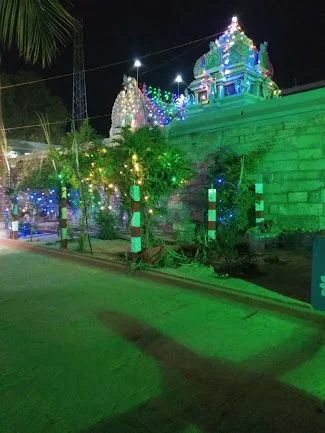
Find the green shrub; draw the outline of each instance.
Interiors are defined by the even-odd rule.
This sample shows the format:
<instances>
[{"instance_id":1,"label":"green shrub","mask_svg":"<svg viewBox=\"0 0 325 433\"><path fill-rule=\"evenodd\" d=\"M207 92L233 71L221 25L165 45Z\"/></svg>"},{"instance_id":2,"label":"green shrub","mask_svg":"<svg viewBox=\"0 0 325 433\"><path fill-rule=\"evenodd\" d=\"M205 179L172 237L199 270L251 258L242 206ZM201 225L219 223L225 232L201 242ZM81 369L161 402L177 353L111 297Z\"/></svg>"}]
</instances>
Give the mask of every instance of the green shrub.
<instances>
[{"instance_id":1,"label":"green shrub","mask_svg":"<svg viewBox=\"0 0 325 433\"><path fill-rule=\"evenodd\" d=\"M95 221L99 226L99 233L98 237L101 239L111 240L117 238L117 232L115 227L116 223L116 218L107 210L100 210L95 217Z\"/></svg>"}]
</instances>

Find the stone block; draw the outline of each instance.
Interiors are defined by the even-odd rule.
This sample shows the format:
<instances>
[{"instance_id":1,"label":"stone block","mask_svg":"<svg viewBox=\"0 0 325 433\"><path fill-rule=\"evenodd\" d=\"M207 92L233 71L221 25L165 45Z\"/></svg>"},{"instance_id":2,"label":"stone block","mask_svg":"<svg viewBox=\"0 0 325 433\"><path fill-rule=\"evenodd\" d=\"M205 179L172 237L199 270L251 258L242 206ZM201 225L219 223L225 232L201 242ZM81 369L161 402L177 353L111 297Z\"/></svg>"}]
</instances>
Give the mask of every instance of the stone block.
<instances>
[{"instance_id":1,"label":"stone block","mask_svg":"<svg viewBox=\"0 0 325 433\"><path fill-rule=\"evenodd\" d=\"M320 115L314 118L314 121L315 125L324 125L325 127L325 115L323 114Z\"/></svg>"},{"instance_id":2,"label":"stone block","mask_svg":"<svg viewBox=\"0 0 325 433\"><path fill-rule=\"evenodd\" d=\"M281 172L277 172L275 173L264 173L263 175L263 179L265 183L273 183L271 182L278 183L282 183L284 179L283 177L283 173Z\"/></svg>"},{"instance_id":3,"label":"stone block","mask_svg":"<svg viewBox=\"0 0 325 433\"><path fill-rule=\"evenodd\" d=\"M296 144L297 148L306 148L319 147L323 145L324 139L323 135L319 134L315 134L317 135L304 135L298 136L296 140Z\"/></svg>"},{"instance_id":4,"label":"stone block","mask_svg":"<svg viewBox=\"0 0 325 433\"><path fill-rule=\"evenodd\" d=\"M283 152L271 152L265 156L265 160L266 162L273 161L284 161L297 159L299 153L295 152L281 151Z\"/></svg>"},{"instance_id":5,"label":"stone block","mask_svg":"<svg viewBox=\"0 0 325 433\"><path fill-rule=\"evenodd\" d=\"M319 217L319 230L325 230L325 217L321 217L323 216Z\"/></svg>"},{"instance_id":6,"label":"stone block","mask_svg":"<svg viewBox=\"0 0 325 433\"><path fill-rule=\"evenodd\" d=\"M312 203L320 203L321 201L321 191L311 191L313 192L309 192L309 194L308 201Z\"/></svg>"},{"instance_id":7,"label":"stone block","mask_svg":"<svg viewBox=\"0 0 325 433\"><path fill-rule=\"evenodd\" d=\"M323 125L320 125L316 126L311 126L307 127L306 132L308 134L325 134L325 126Z\"/></svg>"},{"instance_id":8,"label":"stone block","mask_svg":"<svg viewBox=\"0 0 325 433\"><path fill-rule=\"evenodd\" d=\"M314 148L298 150L300 151L298 153L299 159L308 159L306 160L314 159L318 159L323 157L323 150L320 146L319 148Z\"/></svg>"},{"instance_id":9,"label":"stone block","mask_svg":"<svg viewBox=\"0 0 325 433\"><path fill-rule=\"evenodd\" d=\"M291 202L305 202L307 201L308 193L306 192L293 192L288 194L288 201Z\"/></svg>"},{"instance_id":10,"label":"stone block","mask_svg":"<svg viewBox=\"0 0 325 433\"><path fill-rule=\"evenodd\" d=\"M276 139L284 137L296 137L298 133L299 135L304 133L304 130L301 130L301 128L290 128L292 129L287 129L279 130L276 135Z\"/></svg>"},{"instance_id":11,"label":"stone block","mask_svg":"<svg viewBox=\"0 0 325 433\"><path fill-rule=\"evenodd\" d=\"M242 136L255 137L260 131L260 129L259 128L255 126L256 127L250 127L237 129L241 137Z\"/></svg>"},{"instance_id":12,"label":"stone block","mask_svg":"<svg viewBox=\"0 0 325 433\"><path fill-rule=\"evenodd\" d=\"M271 183L269 184L264 184L264 193L267 194L274 194L281 193L282 191L282 185L278 183Z\"/></svg>"},{"instance_id":13,"label":"stone block","mask_svg":"<svg viewBox=\"0 0 325 433\"><path fill-rule=\"evenodd\" d=\"M226 146L232 146L238 144L239 144L240 140L240 138L239 136L235 136L233 137L229 137L224 139L223 141L223 145Z\"/></svg>"},{"instance_id":14,"label":"stone block","mask_svg":"<svg viewBox=\"0 0 325 433\"><path fill-rule=\"evenodd\" d=\"M292 129L303 128L301 127L308 128L306 127L310 126L311 122L309 119L300 119L302 120L298 120L292 121L284 122L283 126L285 130L288 129Z\"/></svg>"},{"instance_id":15,"label":"stone block","mask_svg":"<svg viewBox=\"0 0 325 433\"><path fill-rule=\"evenodd\" d=\"M284 181L287 180L321 180L325 177L322 171L316 170L314 171L300 171L284 173L282 175Z\"/></svg>"},{"instance_id":16,"label":"stone block","mask_svg":"<svg viewBox=\"0 0 325 433\"><path fill-rule=\"evenodd\" d=\"M279 206L277 205L271 205L270 208L270 214L278 214L279 210Z\"/></svg>"},{"instance_id":17,"label":"stone block","mask_svg":"<svg viewBox=\"0 0 325 433\"><path fill-rule=\"evenodd\" d=\"M263 161L262 165L263 169L263 171L274 172L276 172L297 171L298 167L298 160L292 160L288 161L279 161L269 162Z\"/></svg>"},{"instance_id":18,"label":"stone block","mask_svg":"<svg viewBox=\"0 0 325 433\"><path fill-rule=\"evenodd\" d=\"M323 206L322 204L300 203L289 203L291 204L284 205L280 205L279 208L279 215L295 216L293 215L302 216L306 215L311 216L319 216L323 215Z\"/></svg>"},{"instance_id":19,"label":"stone block","mask_svg":"<svg viewBox=\"0 0 325 433\"><path fill-rule=\"evenodd\" d=\"M240 136L242 135L241 131L242 131L240 128L236 128L234 127L230 129L225 129L224 132L224 137L233 137Z\"/></svg>"},{"instance_id":20,"label":"stone block","mask_svg":"<svg viewBox=\"0 0 325 433\"><path fill-rule=\"evenodd\" d=\"M311 180L309 181L294 181L296 182L289 181L285 181L282 186L282 191L285 192L296 192L307 191L316 190L321 188L324 187L324 181L315 180Z\"/></svg>"},{"instance_id":21,"label":"stone block","mask_svg":"<svg viewBox=\"0 0 325 433\"><path fill-rule=\"evenodd\" d=\"M321 159L305 161L300 161L299 164L299 170L325 170L325 158L323 158Z\"/></svg>"},{"instance_id":22,"label":"stone block","mask_svg":"<svg viewBox=\"0 0 325 433\"><path fill-rule=\"evenodd\" d=\"M265 196L265 202L272 204L282 204L287 202L287 195L285 194L267 194L269 195Z\"/></svg>"},{"instance_id":23,"label":"stone block","mask_svg":"<svg viewBox=\"0 0 325 433\"><path fill-rule=\"evenodd\" d=\"M276 226L283 229L291 230L301 228L312 230L319 230L319 219L322 217L314 216L309 216L305 215L301 216L297 215L292 216L282 215L278 215L273 218L276 222Z\"/></svg>"}]
</instances>

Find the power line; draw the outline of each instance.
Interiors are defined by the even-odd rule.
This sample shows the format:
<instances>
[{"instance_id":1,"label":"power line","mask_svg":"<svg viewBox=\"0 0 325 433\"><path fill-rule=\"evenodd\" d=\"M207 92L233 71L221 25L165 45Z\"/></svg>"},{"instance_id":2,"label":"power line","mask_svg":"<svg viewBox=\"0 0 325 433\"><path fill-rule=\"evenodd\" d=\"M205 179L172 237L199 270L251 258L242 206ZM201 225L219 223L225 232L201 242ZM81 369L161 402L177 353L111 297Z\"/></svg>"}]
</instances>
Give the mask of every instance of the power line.
<instances>
[{"instance_id":1,"label":"power line","mask_svg":"<svg viewBox=\"0 0 325 433\"><path fill-rule=\"evenodd\" d=\"M223 32L219 32L199 39L169 48L152 53L147 54L138 58L141 59L148 58L148 57L157 55L183 47L189 45L206 40L207 39L223 34ZM12 84L4 86L0 86L0 90L27 85L34 84L41 82L53 80L61 78L69 77L75 75L75 71L70 73L62 74L57 76L39 79L21 83ZM102 69L120 65L131 62L135 59L133 58L100 66L92 68L89 68L85 70L86 73L96 71Z\"/></svg>"},{"instance_id":2,"label":"power line","mask_svg":"<svg viewBox=\"0 0 325 433\"><path fill-rule=\"evenodd\" d=\"M159 68L165 64L168 63L173 60L186 54L193 49L194 49L201 45L202 41L211 37L213 36L208 36L210 37L203 38L201 39L201 43L200 43L194 47L193 47L178 55L171 58L163 63L159 64L159 65L141 73L141 75L144 75L150 72ZM35 124L31 125L21 126L15 127L5 128L6 131L17 130L28 128L40 127L43 125L39 124ZM68 120L63 121L51 122L47 124L49 125L54 125L67 123L71 122L71 119L66 119ZM90 120L101 118L110 116L110 114L105 114L107 115L101 115L89 117L86 118ZM74 74L69 74L72 75Z\"/></svg>"},{"instance_id":3,"label":"power line","mask_svg":"<svg viewBox=\"0 0 325 433\"><path fill-rule=\"evenodd\" d=\"M142 76L153 71L154 70L156 70L168 63L169 63L177 58L181 57L185 55L192 50L198 48L201 44L202 46L203 41L201 41L201 42L185 51L179 54L154 67L144 71L145 72L140 73L140 76ZM208 38L204 38L205 41Z\"/></svg>"},{"instance_id":4,"label":"power line","mask_svg":"<svg viewBox=\"0 0 325 433\"><path fill-rule=\"evenodd\" d=\"M6 131L17 130L21 129L28 128L42 127L44 125L40 124L33 124L31 125L26 125L22 126L5 128ZM46 124L48 125L55 125L67 123L71 123L71 119L67 119L63 121L50 122ZM104 115L93 116L86 118L90 120L111 116L109 115L111 114L106 114Z\"/></svg>"}]
</instances>

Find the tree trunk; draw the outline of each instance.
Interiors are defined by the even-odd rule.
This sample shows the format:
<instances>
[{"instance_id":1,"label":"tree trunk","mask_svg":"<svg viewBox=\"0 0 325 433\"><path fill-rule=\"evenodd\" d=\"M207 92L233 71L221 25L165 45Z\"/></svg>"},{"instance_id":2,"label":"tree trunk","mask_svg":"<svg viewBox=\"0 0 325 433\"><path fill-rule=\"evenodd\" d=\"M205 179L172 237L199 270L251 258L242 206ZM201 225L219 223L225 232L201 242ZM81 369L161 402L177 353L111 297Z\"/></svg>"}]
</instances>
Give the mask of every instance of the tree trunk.
<instances>
[{"instance_id":1,"label":"tree trunk","mask_svg":"<svg viewBox=\"0 0 325 433\"><path fill-rule=\"evenodd\" d=\"M86 202L86 196L85 194L83 182L82 182L80 177L78 175L80 182L79 181L82 204L81 208L82 210L82 232L84 237L85 235L85 231L88 241L88 243L91 255L93 255L92 242L91 244L90 233L90 224L89 219L90 221L90 215L88 215L88 208Z\"/></svg>"},{"instance_id":2,"label":"tree trunk","mask_svg":"<svg viewBox=\"0 0 325 433\"><path fill-rule=\"evenodd\" d=\"M84 210L82 210L82 213L80 225L80 233L78 239L78 248L79 252L83 253L85 250L85 234L86 236L85 229L85 224L86 216L84 212Z\"/></svg>"},{"instance_id":3,"label":"tree trunk","mask_svg":"<svg viewBox=\"0 0 325 433\"><path fill-rule=\"evenodd\" d=\"M18 204L16 203L13 204L12 213L12 239L14 240L18 240Z\"/></svg>"},{"instance_id":4,"label":"tree trunk","mask_svg":"<svg viewBox=\"0 0 325 433\"><path fill-rule=\"evenodd\" d=\"M143 231L144 247L147 248L150 246L150 242L152 235L151 222L152 224L152 218L151 214L147 213L148 211L149 210L145 208L142 213L142 217L143 225L142 223Z\"/></svg>"}]
</instances>

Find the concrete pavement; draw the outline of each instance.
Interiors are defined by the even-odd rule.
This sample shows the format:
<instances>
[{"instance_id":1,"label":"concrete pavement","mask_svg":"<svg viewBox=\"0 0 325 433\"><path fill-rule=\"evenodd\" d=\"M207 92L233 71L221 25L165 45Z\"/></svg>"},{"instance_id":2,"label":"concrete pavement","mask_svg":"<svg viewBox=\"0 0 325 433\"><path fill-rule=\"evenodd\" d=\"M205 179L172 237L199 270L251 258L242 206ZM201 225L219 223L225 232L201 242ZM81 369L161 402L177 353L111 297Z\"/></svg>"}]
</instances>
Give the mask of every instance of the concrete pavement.
<instances>
[{"instance_id":1,"label":"concrete pavement","mask_svg":"<svg viewBox=\"0 0 325 433\"><path fill-rule=\"evenodd\" d=\"M325 353L323 325L282 315L257 307L164 283L155 282L10 248L2 245L0 249L0 429L1 433L49 432L126 433L130 432L181 433L250 432L254 433L281 432L321 433L325 431L324 399L325 395Z\"/></svg>"}]
</instances>

